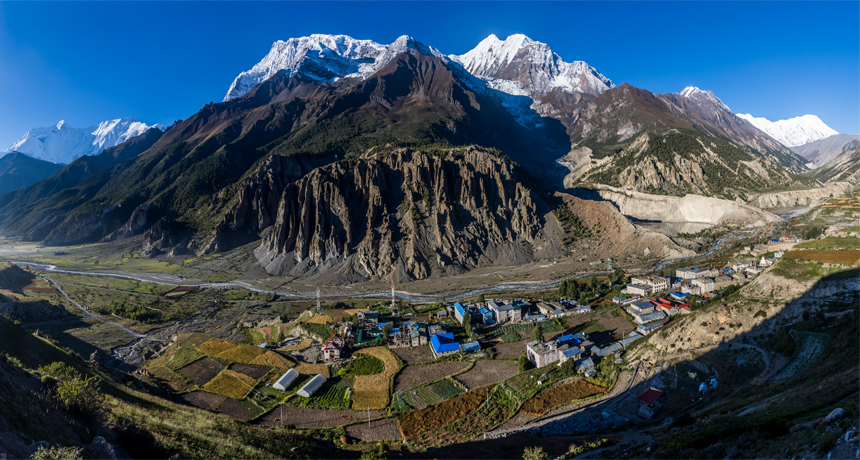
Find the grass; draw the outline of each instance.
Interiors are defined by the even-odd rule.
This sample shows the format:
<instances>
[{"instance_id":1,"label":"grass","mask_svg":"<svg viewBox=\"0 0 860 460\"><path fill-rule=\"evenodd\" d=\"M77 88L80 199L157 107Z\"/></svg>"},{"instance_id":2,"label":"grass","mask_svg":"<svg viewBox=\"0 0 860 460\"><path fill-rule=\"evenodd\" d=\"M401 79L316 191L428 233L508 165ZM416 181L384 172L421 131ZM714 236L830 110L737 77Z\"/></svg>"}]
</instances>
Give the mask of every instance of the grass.
<instances>
[{"instance_id":1,"label":"grass","mask_svg":"<svg viewBox=\"0 0 860 460\"><path fill-rule=\"evenodd\" d=\"M803 250L801 251L790 251L784 255L785 258L801 260L808 260L825 263L846 264L860 264L860 251L854 250L847 251L833 250Z\"/></svg>"},{"instance_id":2,"label":"grass","mask_svg":"<svg viewBox=\"0 0 860 460\"><path fill-rule=\"evenodd\" d=\"M381 374L385 369L385 363L381 360L372 356L365 356L354 361L348 364L344 369L347 373L358 376Z\"/></svg>"}]
</instances>

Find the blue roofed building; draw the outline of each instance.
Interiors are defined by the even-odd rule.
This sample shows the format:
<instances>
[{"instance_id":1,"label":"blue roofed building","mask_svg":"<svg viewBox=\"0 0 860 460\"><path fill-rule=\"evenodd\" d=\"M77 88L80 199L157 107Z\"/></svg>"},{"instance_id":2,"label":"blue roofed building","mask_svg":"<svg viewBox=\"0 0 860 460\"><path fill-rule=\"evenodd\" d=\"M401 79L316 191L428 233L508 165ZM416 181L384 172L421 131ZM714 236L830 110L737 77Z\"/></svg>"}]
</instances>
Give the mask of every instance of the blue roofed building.
<instances>
[{"instance_id":1,"label":"blue roofed building","mask_svg":"<svg viewBox=\"0 0 860 460\"><path fill-rule=\"evenodd\" d=\"M480 344L476 341L472 341L474 342L467 342L462 344L462 351L467 352L478 351L481 349Z\"/></svg>"},{"instance_id":2,"label":"blue roofed building","mask_svg":"<svg viewBox=\"0 0 860 460\"><path fill-rule=\"evenodd\" d=\"M460 344L454 338L453 333L444 333L432 336L430 340L432 350L435 358L452 354L460 351Z\"/></svg>"},{"instance_id":3,"label":"blue roofed building","mask_svg":"<svg viewBox=\"0 0 860 460\"><path fill-rule=\"evenodd\" d=\"M454 304L454 313L456 320L462 324L464 320L464 316L466 315L466 308L460 303L458 302Z\"/></svg>"}]
</instances>

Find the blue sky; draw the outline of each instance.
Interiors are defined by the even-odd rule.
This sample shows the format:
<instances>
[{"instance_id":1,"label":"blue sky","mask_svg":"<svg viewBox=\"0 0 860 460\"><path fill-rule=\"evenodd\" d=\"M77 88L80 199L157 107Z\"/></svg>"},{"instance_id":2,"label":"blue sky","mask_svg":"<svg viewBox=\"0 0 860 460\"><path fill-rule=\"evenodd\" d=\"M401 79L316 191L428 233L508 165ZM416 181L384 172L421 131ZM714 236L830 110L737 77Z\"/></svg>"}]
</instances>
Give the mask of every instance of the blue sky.
<instances>
[{"instance_id":1,"label":"blue sky","mask_svg":"<svg viewBox=\"0 0 860 460\"><path fill-rule=\"evenodd\" d=\"M463 54L492 32L502 38L517 32L546 43L566 61L584 60L618 84L624 82L657 93L676 92L690 85L712 90L734 111L776 120L813 113L839 132L860 133L860 1L838 2L715 2L621 2L551 3L361 2L254 3L156 2L0 2L0 151L33 127L51 125L64 118L73 127L88 127L106 119L132 116L144 122L166 124L191 115L209 101L221 101L235 75L259 62L275 40L317 33L343 34L387 44L405 33L448 54Z\"/></svg>"}]
</instances>

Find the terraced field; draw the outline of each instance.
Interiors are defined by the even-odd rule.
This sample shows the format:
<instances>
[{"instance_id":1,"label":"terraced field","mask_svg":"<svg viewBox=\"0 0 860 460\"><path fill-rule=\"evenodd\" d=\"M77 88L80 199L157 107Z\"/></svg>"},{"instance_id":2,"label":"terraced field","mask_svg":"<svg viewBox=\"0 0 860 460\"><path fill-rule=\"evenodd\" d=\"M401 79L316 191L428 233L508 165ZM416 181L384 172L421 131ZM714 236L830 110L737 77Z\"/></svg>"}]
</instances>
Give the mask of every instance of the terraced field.
<instances>
[{"instance_id":1,"label":"terraced field","mask_svg":"<svg viewBox=\"0 0 860 460\"><path fill-rule=\"evenodd\" d=\"M355 381L353 389L353 403L352 407L355 409L379 409L387 407L390 401L389 399L390 379L399 371L400 367L399 363L387 348L383 347L372 347L356 351L356 355L364 354L375 357L383 362L385 369L382 374L372 375L359 375L355 377Z\"/></svg>"},{"instance_id":2,"label":"terraced field","mask_svg":"<svg viewBox=\"0 0 860 460\"><path fill-rule=\"evenodd\" d=\"M432 382L458 373L463 371L469 367L470 363L454 362L441 362L431 364L411 366L404 367L396 376L394 382L394 391L399 392L427 382Z\"/></svg>"},{"instance_id":3,"label":"terraced field","mask_svg":"<svg viewBox=\"0 0 860 460\"><path fill-rule=\"evenodd\" d=\"M474 366L468 371L455 377L455 379L464 385L470 390L488 385L495 384L517 375L518 371L518 366L516 362L512 361L490 361L482 360L475 362Z\"/></svg>"},{"instance_id":4,"label":"terraced field","mask_svg":"<svg viewBox=\"0 0 860 460\"><path fill-rule=\"evenodd\" d=\"M445 379L430 385L414 388L400 392L395 395L394 407L395 411L400 413L425 408L429 406L434 405L458 395L467 391L462 386L449 379Z\"/></svg>"}]
</instances>

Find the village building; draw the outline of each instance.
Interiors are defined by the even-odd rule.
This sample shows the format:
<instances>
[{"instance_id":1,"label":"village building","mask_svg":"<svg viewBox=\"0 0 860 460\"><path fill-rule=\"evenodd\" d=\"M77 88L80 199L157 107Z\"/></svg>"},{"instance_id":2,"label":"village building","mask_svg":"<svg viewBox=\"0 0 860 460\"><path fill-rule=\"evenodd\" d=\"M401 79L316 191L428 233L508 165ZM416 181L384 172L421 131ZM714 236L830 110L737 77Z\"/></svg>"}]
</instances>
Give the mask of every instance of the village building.
<instances>
[{"instance_id":1,"label":"village building","mask_svg":"<svg viewBox=\"0 0 860 460\"><path fill-rule=\"evenodd\" d=\"M676 276L680 278L688 280L692 280L700 278L717 276L718 271L714 269L703 268L689 267L687 268L676 269Z\"/></svg>"},{"instance_id":2,"label":"village building","mask_svg":"<svg viewBox=\"0 0 860 460\"><path fill-rule=\"evenodd\" d=\"M506 304L500 305L494 301L489 301L487 306L493 314L497 322L500 323L520 321L523 319L522 314L522 305Z\"/></svg>"},{"instance_id":3,"label":"village building","mask_svg":"<svg viewBox=\"0 0 860 460\"><path fill-rule=\"evenodd\" d=\"M664 392L652 387L650 387L636 397L640 403L638 413L645 418L651 419L659 410L663 406L657 401Z\"/></svg>"},{"instance_id":4,"label":"village building","mask_svg":"<svg viewBox=\"0 0 860 460\"><path fill-rule=\"evenodd\" d=\"M654 304L650 302L644 301L634 302L627 307L627 311L632 315L638 315L650 313L654 311Z\"/></svg>"},{"instance_id":5,"label":"village building","mask_svg":"<svg viewBox=\"0 0 860 460\"><path fill-rule=\"evenodd\" d=\"M602 357L618 351L622 349L622 345L619 343L614 343L604 347L600 347L594 346L591 351L592 355L599 357Z\"/></svg>"},{"instance_id":6,"label":"village building","mask_svg":"<svg viewBox=\"0 0 860 460\"><path fill-rule=\"evenodd\" d=\"M653 288L647 285L633 284L628 284L624 290L623 293L635 295L642 297L648 296L653 292Z\"/></svg>"},{"instance_id":7,"label":"village building","mask_svg":"<svg viewBox=\"0 0 860 460\"><path fill-rule=\"evenodd\" d=\"M652 292L661 292L669 289L669 280L667 277L651 275L645 276L637 276L631 277L630 282L632 284L645 286L649 286L652 288Z\"/></svg>"},{"instance_id":8,"label":"village building","mask_svg":"<svg viewBox=\"0 0 860 460\"><path fill-rule=\"evenodd\" d=\"M644 336L663 326L663 322L658 321L653 323L647 324L641 324L637 327L636 331Z\"/></svg>"},{"instance_id":9,"label":"village building","mask_svg":"<svg viewBox=\"0 0 860 460\"><path fill-rule=\"evenodd\" d=\"M345 357L344 343L342 339L336 334L328 340L321 350L324 361L335 361Z\"/></svg>"},{"instance_id":10,"label":"village building","mask_svg":"<svg viewBox=\"0 0 860 460\"><path fill-rule=\"evenodd\" d=\"M436 360L440 357L450 355L460 351L460 344L454 338L453 333L444 333L435 335L430 339L431 349Z\"/></svg>"},{"instance_id":11,"label":"village building","mask_svg":"<svg viewBox=\"0 0 860 460\"><path fill-rule=\"evenodd\" d=\"M534 341L527 343L527 358L537 367L543 367L558 361L564 362L568 359L578 359L584 350L581 344L585 337L581 335L567 335L550 342Z\"/></svg>"},{"instance_id":12,"label":"village building","mask_svg":"<svg viewBox=\"0 0 860 460\"><path fill-rule=\"evenodd\" d=\"M324 385L327 379L321 374L318 374L314 377L300 389L297 392L298 395L305 398L309 398Z\"/></svg>"},{"instance_id":13,"label":"village building","mask_svg":"<svg viewBox=\"0 0 860 460\"><path fill-rule=\"evenodd\" d=\"M684 293L692 295L700 295L702 292L700 287L696 285L688 284L681 286L681 292Z\"/></svg>"},{"instance_id":14,"label":"village building","mask_svg":"<svg viewBox=\"0 0 860 460\"><path fill-rule=\"evenodd\" d=\"M692 280L693 285L699 286L701 293L708 292L714 292L714 279L709 277L701 278Z\"/></svg>"},{"instance_id":15,"label":"village building","mask_svg":"<svg viewBox=\"0 0 860 460\"><path fill-rule=\"evenodd\" d=\"M281 391L286 391L293 382L298 378L299 374L295 369L290 369L277 380L272 386L274 388Z\"/></svg>"}]
</instances>

